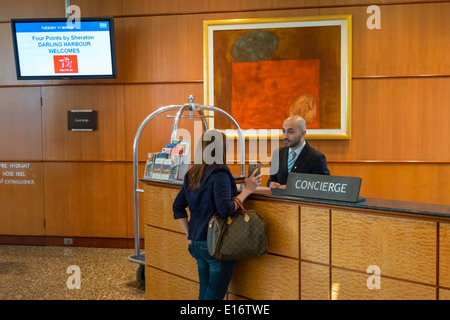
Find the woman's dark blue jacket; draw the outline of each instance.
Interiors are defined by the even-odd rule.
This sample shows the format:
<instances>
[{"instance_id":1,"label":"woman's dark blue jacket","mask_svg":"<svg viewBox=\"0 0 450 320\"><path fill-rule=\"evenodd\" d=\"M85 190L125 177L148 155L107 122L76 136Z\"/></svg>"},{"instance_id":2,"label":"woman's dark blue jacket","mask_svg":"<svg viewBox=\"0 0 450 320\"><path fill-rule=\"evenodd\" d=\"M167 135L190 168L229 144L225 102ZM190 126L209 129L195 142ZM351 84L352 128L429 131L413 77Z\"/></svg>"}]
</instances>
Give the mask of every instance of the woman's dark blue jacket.
<instances>
[{"instance_id":1,"label":"woman's dark blue jacket","mask_svg":"<svg viewBox=\"0 0 450 320\"><path fill-rule=\"evenodd\" d=\"M235 204L232 198L236 196L238 193L235 181L228 167L224 165L212 170L208 168L205 172L198 190L189 190L188 185L189 181L188 174L185 175L183 186L174 201L173 205L174 219L188 218L186 207L188 207L190 214L188 239L195 241L205 241L207 236L207 231L208 223L215 213L219 213L223 217L231 216L235 210Z\"/></svg>"}]
</instances>

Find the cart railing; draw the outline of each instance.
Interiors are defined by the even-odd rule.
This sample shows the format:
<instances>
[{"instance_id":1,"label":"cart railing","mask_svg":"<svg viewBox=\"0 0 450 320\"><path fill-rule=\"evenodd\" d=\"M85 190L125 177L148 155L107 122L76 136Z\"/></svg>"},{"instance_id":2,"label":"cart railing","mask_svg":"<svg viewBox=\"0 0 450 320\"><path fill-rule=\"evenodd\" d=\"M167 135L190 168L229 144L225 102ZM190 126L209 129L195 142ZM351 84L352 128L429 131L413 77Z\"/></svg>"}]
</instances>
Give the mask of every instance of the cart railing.
<instances>
[{"instance_id":1,"label":"cart railing","mask_svg":"<svg viewBox=\"0 0 450 320\"><path fill-rule=\"evenodd\" d=\"M206 132L208 128L205 118L210 116L205 116L203 111L206 110L221 113L231 120L238 134L238 137L240 141L240 175L245 177L245 140L241 129L233 117L225 111L214 106L194 104L194 98L191 94L188 98L189 103L181 105L172 105L161 107L147 116L138 128L134 139L133 148L133 155L134 207L134 224L135 246L135 256L140 257L140 241L139 218L139 194L144 192L139 186L138 157L138 151L139 141L142 131L153 118L165 112L176 110L178 111L174 118L174 122L172 127L171 142L176 140L176 134L180 118L188 118L192 119L199 118L202 120L203 128ZM182 113L189 110L189 116L183 116ZM193 115L194 111L198 112L198 116Z\"/></svg>"}]
</instances>

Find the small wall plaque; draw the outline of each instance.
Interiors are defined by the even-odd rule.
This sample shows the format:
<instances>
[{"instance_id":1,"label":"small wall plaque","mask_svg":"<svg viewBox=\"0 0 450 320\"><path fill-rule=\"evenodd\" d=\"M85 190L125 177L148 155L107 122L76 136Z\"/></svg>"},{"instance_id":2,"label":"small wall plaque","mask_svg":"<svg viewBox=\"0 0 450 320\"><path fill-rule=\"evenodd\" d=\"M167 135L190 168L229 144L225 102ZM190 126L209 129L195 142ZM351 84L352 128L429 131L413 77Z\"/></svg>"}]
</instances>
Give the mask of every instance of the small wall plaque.
<instances>
[{"instance_id":1,"label":"small wall plaque","mask_svg":"<svg viewBox=\"0 0 450 320\"><path fill-rule=\"evenodd\" d=\"M69 110L68 113L68 130L75 131L92 131L97 130L97 111L93 110Z\"/></svg>"}]
</instances>

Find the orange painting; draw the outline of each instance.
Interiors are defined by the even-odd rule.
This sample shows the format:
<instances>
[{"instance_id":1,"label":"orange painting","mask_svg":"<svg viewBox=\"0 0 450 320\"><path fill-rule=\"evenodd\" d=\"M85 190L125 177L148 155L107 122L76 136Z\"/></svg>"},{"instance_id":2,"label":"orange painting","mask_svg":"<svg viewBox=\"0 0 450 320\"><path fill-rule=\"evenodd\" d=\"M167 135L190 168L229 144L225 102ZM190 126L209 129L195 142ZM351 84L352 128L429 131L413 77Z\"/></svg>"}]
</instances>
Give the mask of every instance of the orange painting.
<instances>
[{"instance_id":1,"label":"orange painting","mask_svg":"<svg viewBox=\"0 0 450 320\"><path fill-rule=\"evenodd\" d=\"M300 115L306 120L308 128L313 129L319 128L319 87L320 59L299 59L297 60L274 60L247 62L232 62L231 91L231 115L240 125L242 129L256 129L260 128L273 129L278 129L285 118L294 114Z\"/></svg>"},{"instance_id":2,"label":"orange painting","mask_svg":"<svg viewBox=\"0 0 450 320\"><path fill-rule=\"evenodd\" d=\"M297 114L306 119L308 138L320 139L339 138L350 139L351 68L351 15L344 16L328 16L285 18L213 20L204 22L205 52L205 100L207 104L216 106L230 114L244 131L254 129L257 136L266 134L265 129L273 130L270 134L281 133L283 121L290 115ZM221 130L234 127L226 116L215 114L211 127Z\"/></svg>"}]
</instances>

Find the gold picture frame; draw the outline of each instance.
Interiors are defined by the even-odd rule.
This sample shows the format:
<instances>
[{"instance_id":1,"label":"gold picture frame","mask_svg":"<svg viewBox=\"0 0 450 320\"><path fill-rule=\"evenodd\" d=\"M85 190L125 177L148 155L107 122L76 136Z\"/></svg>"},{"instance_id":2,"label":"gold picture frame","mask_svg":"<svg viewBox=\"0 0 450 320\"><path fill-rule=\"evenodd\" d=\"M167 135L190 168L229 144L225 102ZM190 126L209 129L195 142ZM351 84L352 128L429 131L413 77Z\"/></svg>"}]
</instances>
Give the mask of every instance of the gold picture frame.
<instances>
[{"instance_id":1,"label":"gold picture frame","mask_svg":"<svg viewBox=\"0 0 450 320\"><path fill-rule=\"evenodd\" d=\"M292 114L301 114L307 121L307 139L351 139L351 74L352 20L351 14L334 16L217 20L204 21L204 101L206 105L213 105L226 111L238 122L247 137L256 137L269 136L281 138L282 119ZM209 127L230 132L230 125L215 117L209 119Z\"/></svg>"}]
</instances>

